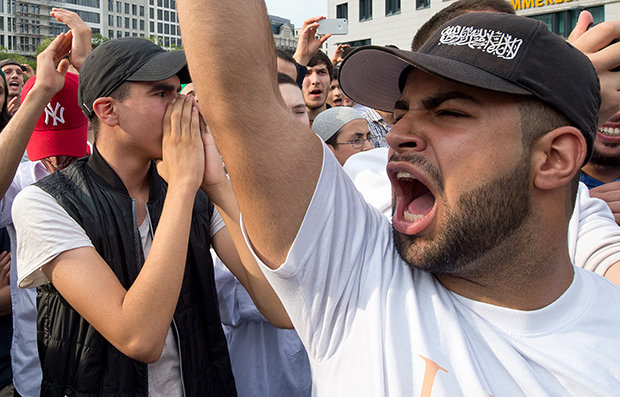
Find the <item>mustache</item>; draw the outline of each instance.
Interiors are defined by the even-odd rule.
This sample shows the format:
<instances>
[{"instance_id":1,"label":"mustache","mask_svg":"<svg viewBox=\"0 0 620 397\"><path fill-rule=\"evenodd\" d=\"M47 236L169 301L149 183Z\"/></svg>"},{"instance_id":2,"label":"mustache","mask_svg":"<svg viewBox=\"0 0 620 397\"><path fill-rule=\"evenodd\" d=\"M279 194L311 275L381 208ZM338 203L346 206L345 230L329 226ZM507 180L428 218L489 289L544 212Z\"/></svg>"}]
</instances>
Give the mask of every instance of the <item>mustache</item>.
<instances>
[{"instance_id":1,"label":"mustache","mask_svg":"<svg viewBox=\"0 0 620 397\"><path fill-rule=\"evenodd\" d=\"M415 165L431 176L434 180L442 193L444 192L444 186L443 177L439 169L429 160L425 157L421 155L413 153L405 154L399 154L395 152L389 157L389 162L407 162L411 164Z\"/></svg>"}]
</instances>

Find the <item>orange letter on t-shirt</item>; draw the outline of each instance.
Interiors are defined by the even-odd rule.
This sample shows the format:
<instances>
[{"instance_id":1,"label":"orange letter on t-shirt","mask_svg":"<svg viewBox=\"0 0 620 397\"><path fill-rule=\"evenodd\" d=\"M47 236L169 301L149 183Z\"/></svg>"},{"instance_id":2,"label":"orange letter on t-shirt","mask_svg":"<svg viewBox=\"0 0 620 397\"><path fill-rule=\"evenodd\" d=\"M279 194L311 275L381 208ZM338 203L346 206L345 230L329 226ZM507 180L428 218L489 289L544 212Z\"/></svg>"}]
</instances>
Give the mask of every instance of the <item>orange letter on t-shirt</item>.
<instances>
[{"instance_id":1,"label":"orange letter on t-shirt","mask_svg":"<svg viewBox=\"0 0 620 397\"><path fill-rule=\"evenodd\" d=\"M436 363L430 359L420 355L421 358L424 359L426 365L424 377L423 385L420 397L431 397L432 389L437 372L441 370L447 373L449 372L441 367Z\"/></svg>"}]
</instances>

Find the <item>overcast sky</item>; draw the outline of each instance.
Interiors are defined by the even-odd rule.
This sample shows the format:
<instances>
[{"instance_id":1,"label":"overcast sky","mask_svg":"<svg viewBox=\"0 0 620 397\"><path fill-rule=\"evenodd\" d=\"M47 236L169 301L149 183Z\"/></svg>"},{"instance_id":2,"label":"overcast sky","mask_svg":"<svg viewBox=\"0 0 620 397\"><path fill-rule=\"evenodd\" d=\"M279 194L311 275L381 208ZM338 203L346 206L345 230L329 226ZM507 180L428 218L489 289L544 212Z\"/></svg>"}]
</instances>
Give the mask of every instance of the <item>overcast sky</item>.
<instances>
[{"instance_id":1,"label":"overcast sky","mask_svg":"<svg viewBox=\"0 0 620 397\"><path fill-rule=\"evenodd\" d=\"M327 16L327 0L266 0L267 9L269 14L289 19L294 24L296 28L301 28L303 21L309 17L322 15Z\"/></svg>"}]
</instances>

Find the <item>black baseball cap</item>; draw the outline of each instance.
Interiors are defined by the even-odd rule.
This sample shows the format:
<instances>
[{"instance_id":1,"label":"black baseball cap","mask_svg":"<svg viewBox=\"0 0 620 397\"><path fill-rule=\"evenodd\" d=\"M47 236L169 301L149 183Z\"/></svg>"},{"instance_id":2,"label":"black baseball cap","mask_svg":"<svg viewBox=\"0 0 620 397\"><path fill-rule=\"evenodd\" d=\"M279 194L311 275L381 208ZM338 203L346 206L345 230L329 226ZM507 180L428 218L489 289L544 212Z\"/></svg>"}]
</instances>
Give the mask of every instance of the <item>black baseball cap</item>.
<instances>
[{"instance_id":1,"label":"black baseball cap","mask_svg":"<svg viewBox=\"0 0 620 397\"><path fill-rule=\"evenodd\" d=\"M8 65L14 65L19 67L23 70L21 71L25 71L25 67L23 65L16 61L12 59L5 59L1 61L0 62L0 69L5 66Z\"/></svg>"},{"instance_id":2,"label":"black baseball cap","mask_svg":"<svg viewBox=\"0 0 620 397\"><path fill-rule=\"evenodd\" d=\"M155 44L145 39L136 37L126 37L108 41L100 45L89 54L81 67L78 97L80 105L86 116L90 118L94 114L92 106L97 98L108 96L125 81L143 82L164 80L178 74L182 84L191 82L184 51L167 51Z\"/></svg>"},{"instance_id":3,"label":"black baseball cap","mask_svg":"<svg viewBox=\"0 0 620 397\"><path fill-rule=\"evenodd\" d=\"M511 94L532 95L565 116L584 135L588 148L586 162L590 157L597 128L597 118L601 102L600 85L596 71L587 57L563 39L548 30L546 25L539 20L503 13L483 13L466 13L451 20L438 29L417 52L408 51L376 46L368 46L355 50L343 61L340 71L340 87L349 98L364 105L384 111L392 111L403 90L408 71L413 67L449 80L479 88Z\"/></svg>"}]
</instances>

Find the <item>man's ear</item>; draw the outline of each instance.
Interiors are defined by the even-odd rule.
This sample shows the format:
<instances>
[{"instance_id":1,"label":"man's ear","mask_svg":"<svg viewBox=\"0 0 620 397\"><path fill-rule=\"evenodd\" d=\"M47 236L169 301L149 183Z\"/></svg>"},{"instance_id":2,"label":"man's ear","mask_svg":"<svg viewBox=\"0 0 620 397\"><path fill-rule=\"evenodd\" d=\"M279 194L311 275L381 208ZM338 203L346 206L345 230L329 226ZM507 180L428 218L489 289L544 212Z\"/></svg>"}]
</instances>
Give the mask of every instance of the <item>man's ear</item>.
<instances>
[{"instance_id":1,"label":"man's ear","mask_svg":"<svg viewBox=\"0 0 620 397\"><path fill-rule=\"evenodd\" d=\"M100 122L110 126L115 126L119 124L118 115L116 111L115 105L116 101L111 97L100 97L95 100L93 105L93 109L98 118L99 118Z\"/></svg>"},{"instance_id":2,"label":"man's ear","mask_svg":"<svg viewBox=\"0 0 620 397\"><path fill-rule=\"evenodd\" d=\"M564 126L555 129L547 133L536 140L532 147L532 162L534 181L534 187L545 190L552 189L569 184L573 178L580 170L585 158L587 151L587 146L584 137L578 129L570 126Z\"/></svg>"}]
</instances>

